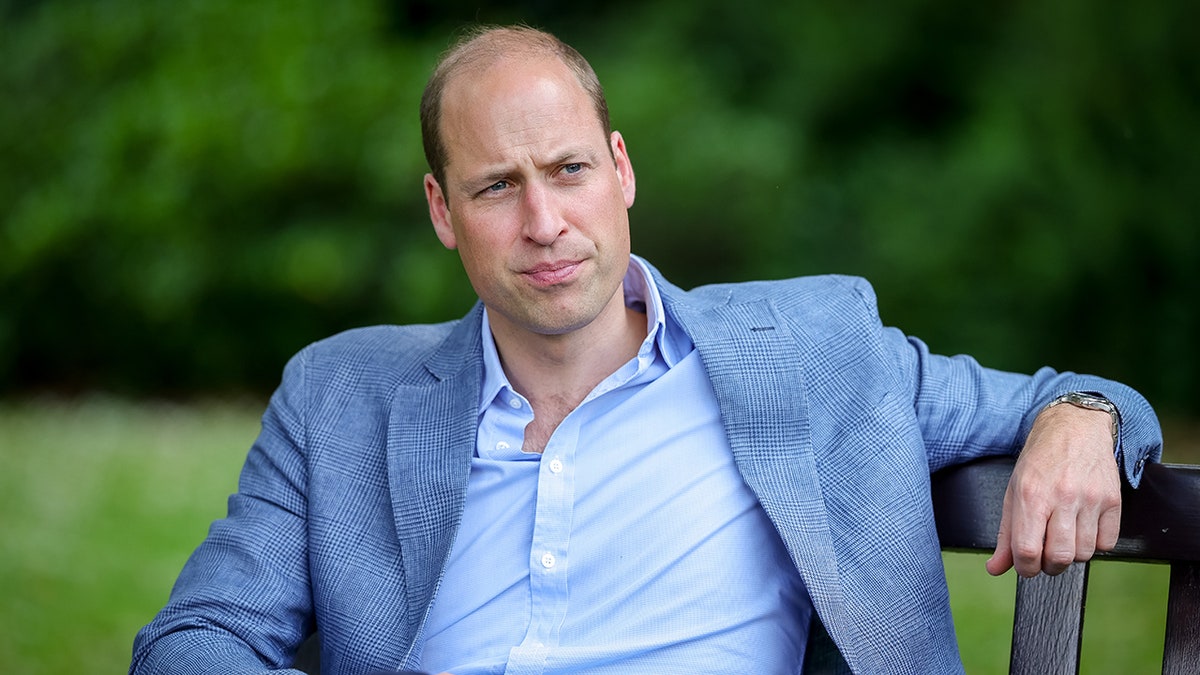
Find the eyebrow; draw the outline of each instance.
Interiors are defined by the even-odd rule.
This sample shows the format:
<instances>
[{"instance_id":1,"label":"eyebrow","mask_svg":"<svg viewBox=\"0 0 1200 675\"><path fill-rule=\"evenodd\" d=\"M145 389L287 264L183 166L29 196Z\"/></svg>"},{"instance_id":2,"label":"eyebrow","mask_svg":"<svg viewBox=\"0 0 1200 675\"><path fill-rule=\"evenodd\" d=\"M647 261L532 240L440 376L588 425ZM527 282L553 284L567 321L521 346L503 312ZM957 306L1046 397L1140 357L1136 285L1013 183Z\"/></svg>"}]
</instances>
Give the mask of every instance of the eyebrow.
<instances>
[{"instance_id":1,"label":"eyebrow","mask_svg":"<svg viewBox=\"0 0 1200 675\"><path fill-rule=\"evenodd\" d=\"M575 163L575 161L594 161L595 157L593 152L587 148L568 148L553 159L548 165L555 166L570 163Z\"/></svg>"},{"instance_id":2,"label":"eyebrow","mask_svg":"<svg viewBox=\"0 0 1200 675\"><path fill-rule=\"evenodd\" d=\"M467 180L462 183L468 192L476 192L508 177L511 173L508 169L502 168L497 168L480 175L476 178Z\"/></svg>"},{"instance_id":3,"label":"eyebrow","mask_svg":"<svg viewBox=\"0 0 1200 675\"><path fill-rule=\"evenodd\" d=\"M464 180L461 185L463 191L467 194L473 194L499 181L508 179L512 174L512 165L498 165L488 169L475 178ZM595 153L585 146L566 148L543 165L551 167L569 163L586 162L596 163Z\"/></svg>"}]
</instances>

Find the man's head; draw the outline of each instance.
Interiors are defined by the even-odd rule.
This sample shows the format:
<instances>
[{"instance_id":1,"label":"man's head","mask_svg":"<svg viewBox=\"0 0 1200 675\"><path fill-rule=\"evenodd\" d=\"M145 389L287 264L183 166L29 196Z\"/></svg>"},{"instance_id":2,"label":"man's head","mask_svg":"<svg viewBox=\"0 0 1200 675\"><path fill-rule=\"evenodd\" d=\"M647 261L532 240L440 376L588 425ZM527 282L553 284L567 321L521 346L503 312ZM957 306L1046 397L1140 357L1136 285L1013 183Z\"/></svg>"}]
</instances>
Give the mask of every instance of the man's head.
<instances>
[{"instance_id":1,"label":"man's head","mask_svg":"<svg viewBox=\"0 0 1200 675\"><path fill-rule=\"evenodd\" d=\"M563 59L559 41L528 29L495 29L476 35L451 63L439 68L440 80L426 100L435 100L436 135L442 175L426 174L425 191L435 232L445 247L457 250L474 289L487 307L494 334L522 339L531 335L566 335L590 326L603 334L624 312L621 283L629 264L630 240L627 209L634 203L635 179L622 136L608 130L606 116L596 110L598 83L590 90L579 74L580 59Z\"/></svg>"},{"instance_id":2,"label":"man's head","mask_svg":"<svg viewBox=\"0 0 1200 675\"><path fill-rule=\"evenodd\" d=\"M424 152L431 172L440 185L444 183L447 154L441 128L442 100L446 86L451 79L464 72L485 67L504 56L548 56L558 59L571 70L589 97L601 127L606 134L612 130L605 94L597 76L588 61L575 49L551 34L524 26L499 27L479 26L465 33L443 56L426 85L420 104L420 115Z\"/></svg>"}]
</instances>

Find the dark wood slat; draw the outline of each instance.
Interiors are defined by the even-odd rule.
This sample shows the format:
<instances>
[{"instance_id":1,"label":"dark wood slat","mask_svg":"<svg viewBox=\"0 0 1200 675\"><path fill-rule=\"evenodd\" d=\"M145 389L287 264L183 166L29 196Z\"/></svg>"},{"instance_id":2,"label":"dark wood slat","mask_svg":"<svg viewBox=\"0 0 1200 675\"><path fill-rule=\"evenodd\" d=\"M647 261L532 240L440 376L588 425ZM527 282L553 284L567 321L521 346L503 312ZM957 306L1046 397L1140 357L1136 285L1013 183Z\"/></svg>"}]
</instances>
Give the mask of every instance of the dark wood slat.
<instances>
[{"instance_id":1,"label":"dark wood slat","mask_svg":"<svg viewBox=\"0 0 1200 675\"><path fill-rule=\"evenodd\" d=\"M1074 563L1065 572L1054 577L1043 575L1028 579L1019 577L1017 585L1010 668L1012 675L1069 675L1078 673L1087 582L1088 563Z\"/></svg>"},{"instance_id":2,"label":"dark wood slat","mask_svg":"<svg viewBox=\"0 0 1200 675\"><path fill-rule=\"evenodd\" d=\"M999 526L1004 494L1015 463L1013 459L1005 457L994 457L977 460L969 464L947 468L932 475L932 499L937 528L943 549L976 551L994 549Z\"/></svg>"},{"instance_id":3,"label":"dark wood slat","mask_svg":"<svg viewBox=\"0 0 1200 675\"><path fill-rule=\"evenodd\" d=\"M1171 561L1185 560L1200 561L1200 466L1169 464L1148 464L1145 469L1141 484L1136 490L1126 487L1123 493L1123 507L1120 539L1114 551L1105 555L1120 559Z\"/></svg>"},{"instance_id":4,"label":"dark wood slat","mask_svg":"<svg viewBox=\"0 0 1200 675\"><path fill-rule=\"evenodd\" d=\"M1163 464L1151 464L1146 466L1140 487L1135 490L1126 486L1123 492L1121 534L1114 551L1100 553L1096 557L1147 562L1164 562L1181 560L1200 561L1200 466ZM994 550L1004 493L1015 461L1011 458L986 458L967 464L938 471L932 478L932 495L936 521L942 548L950 550Z\"/></svg>"},{"instance_id":5,"label":"dark wood slat","mask_svg":"<svg viewBox=\"0 0 1200 675\"><path fill-rule=\"evenodd\" d=\"M1163 675L1184 675L1193 674L1200 670L1200 562L1178 562L1172 564L1167 613L1167 624L1164 650Z\"/></svg>"}]
</instances>

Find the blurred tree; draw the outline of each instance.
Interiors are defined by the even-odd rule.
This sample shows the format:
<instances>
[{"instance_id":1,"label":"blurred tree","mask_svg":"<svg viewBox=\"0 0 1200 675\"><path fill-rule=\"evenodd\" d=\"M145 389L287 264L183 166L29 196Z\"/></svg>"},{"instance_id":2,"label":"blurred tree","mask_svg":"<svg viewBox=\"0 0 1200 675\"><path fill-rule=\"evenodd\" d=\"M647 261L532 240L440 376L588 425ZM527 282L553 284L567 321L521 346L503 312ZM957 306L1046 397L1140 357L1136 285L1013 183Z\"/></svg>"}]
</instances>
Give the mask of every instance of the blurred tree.
<instances>
[{"instance_id":1,"label":"blurred tree","mask_svg":"<svg viewBox=\"0 0 1200 675\"><path fill-rule=\"evenodd\" d=\"M1101 13L1085 2L987 3L968 8L932 0L865 6L853 3L796 3L755 12L755 1L732 6L705 1L682 22L663 5L654 5L632 25L649 25L645 52L623 49L608 66L642 87L618 80L629 99L612 104L618 112L655 97L655 83L672 82L671 96L645 118L621 122L635 154L654 158L640 165L642 182L663 180L635 210L635 221L655 227L654 238L641 248L684 282L821 272L861 273L876 282L885 319L927 339L938 352L969 352L998 367L1028 371L1042 364L1111 374L1144 389L1164 408L1200 412L1185 388L1200 366L1188 347L1200 334L1200 316L1194 301L1200 257L1196 181L1200 176L1200 137L1183 131L1200 123L1200 63L1191 50L1199 12L1194 4L1172 2ZM637 63L682 65L639 79Z\"/></svg>"},{"instance_id":2,"label":"blurred tree","mask_svg":"<svg viewBox=\"0 0 1200 675\"><path fill-rule=\"evenodd\" d=\"M275 2L51 3L26 13L7 47L3 80L14 95L3 113L5 220L0 275L5 290L4 371L17 386L49 382L158 391L276 379L282 355L332 329L365 320L429 318L456 294L462 307L470 300L454 283L453 260L434 255L422 221L420 134L411 120L432 52L387 38L378 7L363 3Z\"/></svg>"},{"instance_id":3,"label":"blurred tree","mask_svg":"<svg viewBox=\"0 0 1200 675\"><path fill-rule=\"evenodd\" d=\"M1182 1L1099 10L1087 2L953 4L945 0L908 0L886 4L689 0L564 6L533 0L492 8L417 0L335 3L312 0L141 2L137 0L0 2L0 204L0 389L99 387L143 393L272 386L285 357L310 340L362 323L444 320L460 315L473 299L456 260L430 236L420 185L423 166L415 108L429 68L457 28L470 21L523 21L556 31L590 57L607 88L615 123L626 134L641 188L632 214L635 247L683 284L837 271L866 275L877 285L885 320L928 340L937 352L969 352L998 367L1028 370L1044 363L1113 375L1143 389L1162 407L1200 414L1186 387L1200 375L1200 312L1196 312L1200 154L1200 63L1192 49L1200 8Z\"/></svg>"}]
</instances>

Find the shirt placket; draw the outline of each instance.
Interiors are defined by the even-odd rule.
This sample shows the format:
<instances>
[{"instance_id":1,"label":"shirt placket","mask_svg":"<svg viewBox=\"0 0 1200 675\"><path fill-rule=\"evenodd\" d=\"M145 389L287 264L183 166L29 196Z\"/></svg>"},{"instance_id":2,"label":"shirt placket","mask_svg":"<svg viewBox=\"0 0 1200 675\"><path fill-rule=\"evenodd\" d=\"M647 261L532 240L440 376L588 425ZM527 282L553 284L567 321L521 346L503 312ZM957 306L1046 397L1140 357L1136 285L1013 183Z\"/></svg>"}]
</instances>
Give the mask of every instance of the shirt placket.
<instances>
[{"instance_id":1,"label":"shirt placket","mask_svg":"<svg viewBox=\"0 0 1200 675\"><path fill-rule=\"evenodd\" d=\"M525 637L521 644L510 651L506 675L542 675L551 650L558 645L559 633L568 609L568 582L570 566L569 544L574 505L575 461L579 427L576 416L568 415L555 431L543 454L539 472L535 522L529 558L530 600L530 623Z\"/></svg>"}]
</instances>

